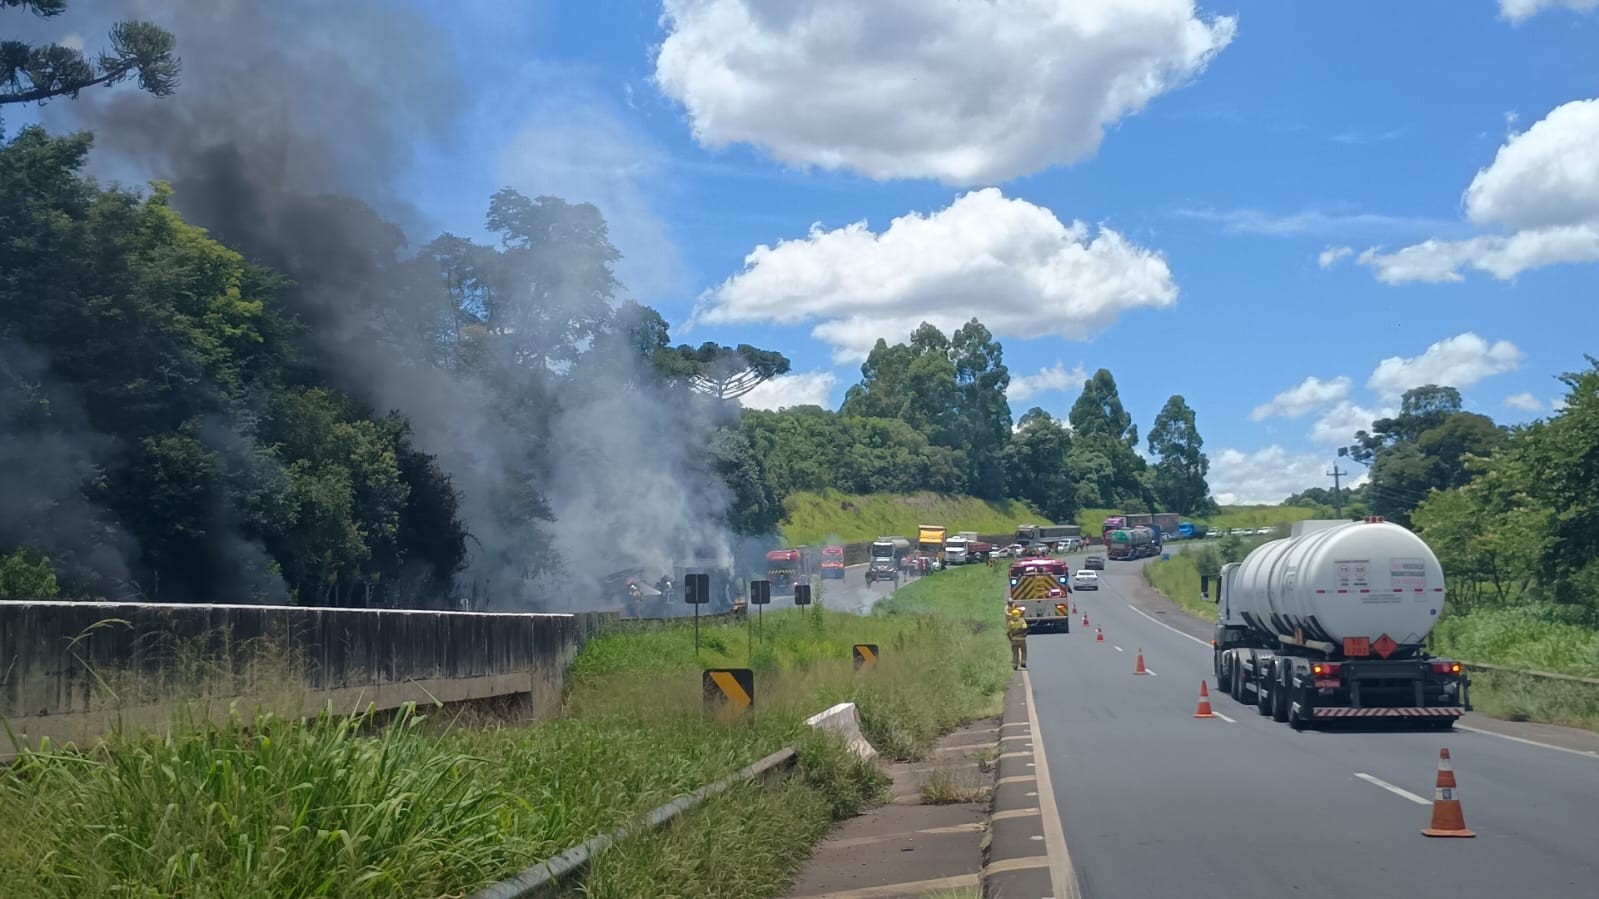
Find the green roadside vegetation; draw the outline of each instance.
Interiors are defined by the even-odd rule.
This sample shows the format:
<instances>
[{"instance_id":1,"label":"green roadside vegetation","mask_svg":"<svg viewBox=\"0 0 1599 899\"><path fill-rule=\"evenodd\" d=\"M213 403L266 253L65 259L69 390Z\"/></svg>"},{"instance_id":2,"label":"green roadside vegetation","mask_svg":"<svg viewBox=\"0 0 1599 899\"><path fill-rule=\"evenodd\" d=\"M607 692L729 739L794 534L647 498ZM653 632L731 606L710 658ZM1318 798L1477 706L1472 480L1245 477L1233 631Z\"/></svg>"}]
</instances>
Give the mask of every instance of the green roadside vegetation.
<instances>
[{"instance_id":1,"label":"green roadside vegetation","mask_svg":"<svg viewBox=\"0 0 1599 899\"><path fill-rule=\"evenodd\" d=\"M985 534L1013 534L1018 524L1052 522L1024 503L1011 500L985 500L969 496L930 493L853 495L830 491L791 493L784 501L783 537L792 545L812 545L829 540L848 542L869 541L883 535L902 535L914 540L918 524L943 524L952 533L966 529Z\"/></svg>"},{"instance_id":2,"label":"green roadside vegetation","mask_svg":"<svg viewBox=\"0 0 1599 899\"><path fill-rule=\"evenodd\" d=\"M762 786L736 788L662 831L599 858L586 891L591 896L679 895L749 897L772 896L831 823L879 797L886 786L878 771L802 725L803 718L840 700L858 702L866 736L887 758L916 758L940 732L994 711L1009 673L997 610L1002 570L971 567L912 582L870 617L814 609L771 612L760 622L702 621L702 652L696 659L692 623L621 624L594 639L573 665L562 710L539 726L468 722L442 710L401 714L393 721L329 714L308 723L240 713L225 727L205 726L192 709L173 712L181 725L171 738L123 734L86 753L42 752L0 771L0 881L6 895L37 897L166 896L458 896L594 836L793 742L801 745L801 763ZM740 725L707 720L701 703L701 667L753 667L757 698L752 721ZM881 656L873 672L855 673L849 648L859 642L880 644Z\"/></svg>"}]
</instances>

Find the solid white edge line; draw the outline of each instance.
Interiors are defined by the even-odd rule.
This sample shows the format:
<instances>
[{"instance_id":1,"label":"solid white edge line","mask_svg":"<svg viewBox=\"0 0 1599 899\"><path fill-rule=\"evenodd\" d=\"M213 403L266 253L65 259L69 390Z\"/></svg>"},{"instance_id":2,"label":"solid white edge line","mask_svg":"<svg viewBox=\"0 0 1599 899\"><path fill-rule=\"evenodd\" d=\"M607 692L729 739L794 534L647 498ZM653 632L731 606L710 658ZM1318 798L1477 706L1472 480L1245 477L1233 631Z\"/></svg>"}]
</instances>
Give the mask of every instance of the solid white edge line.
<instances>
[{"instance_id":1,"label":"solid white edge line","mask_svg":"<svg viewBox=\"0 0 1599 899\"><path fill-rule=\"evenodd\" d=\"M1207 641L1194 636L1180 630L1153 617L1130 603L1128 603L1128 607L1133 611L1152 622L1185 638L1200 644L1207 648L1211 648L1211 644Z\"/></svg>"},{"instance_id":2,"label":"solid white edge line","mask_svg":"<svg viewBox=\"0 0 1599 899\"><path fill-rule=\"evenodd\" d=\"M1054 897L1058 899L1078 899L1081 893L1064 836L1064 830L1043 745L1043 734L1038 721L1029 671L1023 670L1024 691L1033 743L1036 782L1038 787L1038 803L1040 809Z\"/></svg>"},{"instance_id":3,"label":"solid white edge line","mask_svg":"<svg viewBox=\"0 0 1599 899\"><path fill-rule=\"evenodd\" d=\"M1456 729L1495 737L1515 742L1542 748L1566 753L1589 759L1599 759L1599 752L1574 749L1541 742L1456 723Z\"/></svg>"},{"instance_id":4,"label":"solid white edge line","mask_svg":"<svg viewBox=\"0 0 1599 899\"><path fill-rule=\"evenodd\" d=\"M1426 806L1430 806L1432 802L1395 785L1369 774L1356 772L1353 776L1415 803Z\"/></svg>"}]
</instances>

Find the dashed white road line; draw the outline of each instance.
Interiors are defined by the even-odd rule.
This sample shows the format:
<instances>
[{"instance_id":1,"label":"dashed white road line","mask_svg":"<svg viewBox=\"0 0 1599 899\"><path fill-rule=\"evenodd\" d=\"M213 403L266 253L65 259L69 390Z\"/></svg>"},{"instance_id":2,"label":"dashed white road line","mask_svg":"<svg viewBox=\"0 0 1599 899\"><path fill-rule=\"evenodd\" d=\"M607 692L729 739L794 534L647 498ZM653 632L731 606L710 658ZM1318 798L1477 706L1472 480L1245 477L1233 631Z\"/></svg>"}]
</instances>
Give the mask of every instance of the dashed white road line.
<instances>
[{"instance_id":1,"label":"dashed white road line","mask_svg":"<svg viewBox=\"0 0 1599 899\"><path fill-rule=\"evenodd\" d=\"M1558 751L1591 759L1599 758L1599 753L1592 751L1574 749L1541 742L1473 727L1457 723L1456 729L1495 737L1537 747Z\"/></svg>"},{"instance_id":2,"label":"dashed white road line","mask_svg":"<svg viewBox=\"0 0 1599 899\"><path fill-rule=\"evenodd\" d=\"M1236 720L1220 712L1217 712L1213 710L1212 713L1215 717L1219 718L1227 722L1237 724Z\"/></svg>"},{"instance_id":3,"label":"dashed white road line","mask_svg":"<svg viewBox=\"0 0 1599 899\"><path fill-rule=\"evenodd\" d=\"M1118 645L1114 647L1115 651L1119 652L1123 652L1124 651L1123 647L1122 647Z\"/></svg>"},{"instance_id":4,"label":"dashed white road line","mask_svg":"<svg viewBox=\"0 0 1599 899\"><path fill-rule=\"evenodd\" d=\"M1431 801L1381 779L1369 774L1356 772L1353 776L1415 803L1426 806L1432 805Z\"/></svg>"},{"instance_id":5,"label":"dashed white road line","mask_svg":"<svg viewBox=\"0 0 1599 899\"><path fill-rule=\"evenodd\" d=\"M1127 605L1131 610L1152 622L1177 634L1180 636L1198 643L1207 648L1211 648L1210 643L1206 641L1180 630L1153 617L1130 603Z\"/></svg>"}]
</instances>

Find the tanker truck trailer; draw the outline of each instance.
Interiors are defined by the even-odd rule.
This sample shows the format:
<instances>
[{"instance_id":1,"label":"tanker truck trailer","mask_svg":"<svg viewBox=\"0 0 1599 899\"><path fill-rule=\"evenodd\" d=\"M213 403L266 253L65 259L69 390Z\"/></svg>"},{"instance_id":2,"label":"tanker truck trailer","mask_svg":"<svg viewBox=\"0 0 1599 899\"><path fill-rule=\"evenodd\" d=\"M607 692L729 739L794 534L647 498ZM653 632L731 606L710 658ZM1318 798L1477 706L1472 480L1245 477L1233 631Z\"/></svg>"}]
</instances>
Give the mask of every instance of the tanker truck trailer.
<instances>
[{"instance_id":1,"label":"tanker truck trailer","mask_svg":"<svg viewBox=\"0 0 1599 899\"><path fill-rule=\"evenodd\" d=\"M1291 537L1264 543L1239 562L1222 566L1214 597L1202 582L1203 598L1219 603L1214 641L1214 668L1219 690L1296 729L1347 719L1414 720L1446 731L1469 709L1468 678L1459 662L1431 657L1423 643L1444 610L1445 578L1436 556L1415 533L1375 516L1363 521L1307 521L1296 523Z\"/></svg>"}]
</instances>

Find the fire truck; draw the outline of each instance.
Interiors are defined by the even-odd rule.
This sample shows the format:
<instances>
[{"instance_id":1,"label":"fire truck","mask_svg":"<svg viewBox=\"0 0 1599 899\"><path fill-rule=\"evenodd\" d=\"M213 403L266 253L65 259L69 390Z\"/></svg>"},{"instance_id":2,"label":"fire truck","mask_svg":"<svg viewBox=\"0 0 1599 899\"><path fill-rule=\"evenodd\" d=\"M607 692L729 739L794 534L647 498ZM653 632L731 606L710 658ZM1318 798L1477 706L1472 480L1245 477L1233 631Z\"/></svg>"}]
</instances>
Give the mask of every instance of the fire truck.
<instances>
[{"instance_id":1,"label":"fire truck","mask_svg":"<svg viewBox=\"0 0 1599 899\"><path fill-rule=\"evenodd\" d=\"M1027 558L1014 563L1010 568L1007 591L1007 613L1014 608L1021 608L1030 632L1056 631L1070 633L1069 568L1063 561L1047 558Z\"/></svg>"},{"instance_id":2,"label":"fire truck","mask_svg":"<svg viewBox=\"0 0 1599 899\"><path fill-rule=\"evenodd\" d=\"M821 575L823 579L842 579L846 578L845 553L844 547L840 545L827 545L822 548L821 566Z\"/></svg>"}]
</instances>

